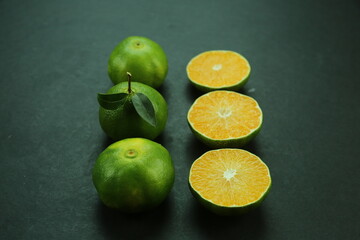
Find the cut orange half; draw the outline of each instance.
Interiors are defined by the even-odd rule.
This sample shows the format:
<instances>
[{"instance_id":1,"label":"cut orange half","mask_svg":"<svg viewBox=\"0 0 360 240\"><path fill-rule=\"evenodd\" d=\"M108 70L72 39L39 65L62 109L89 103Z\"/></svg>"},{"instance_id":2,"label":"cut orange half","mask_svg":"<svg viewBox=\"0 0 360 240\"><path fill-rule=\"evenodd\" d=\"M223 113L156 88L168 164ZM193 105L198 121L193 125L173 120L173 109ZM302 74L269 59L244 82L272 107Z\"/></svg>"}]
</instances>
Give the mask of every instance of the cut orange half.
<instances>
[{"instance_id":1,"label":"cut orange half","mask_svg":"<svg viewBox=\"0 0 360 240\"><path fill-rule=\"evenodd\" d=\"M220 90L210 92L199 97L189 109L187 117L189 125L197 138L209 146L214 148L233 147L240 147L244 145L257 135L261 128L263 117L262 112L258 104L253 98L236 92Z\"/></svg>"},{"instance_id":2,"label":"cut orange half","mask_svg":"<svg viewBox=\"0 0 360 240\"><path fill-rule=\"evenodd\" d=\"M259 205L268 193L271 186L271 179L270 172L266 164L257 156L247 151L239 149L221 149L208 151L195 161L190 169L189 182L190 189L193 195L206 207L216 213L224 215L231 215L243 213Z\"/></svg>"},{"instance_id":3,"label":"cut orange half","mask_svg":"<svg viewBox=\"0 0 360 240\"><path fill-rule=\"evenodd\" d=\"M209 91L222 89L238 91L248 81L251 70L250 65L246 58L238 53L232 51L218 50L211 51L207 51L200 54L191 59L186 68L189 80L200 90L208 92Z\"/></svg>"}]
</instances>

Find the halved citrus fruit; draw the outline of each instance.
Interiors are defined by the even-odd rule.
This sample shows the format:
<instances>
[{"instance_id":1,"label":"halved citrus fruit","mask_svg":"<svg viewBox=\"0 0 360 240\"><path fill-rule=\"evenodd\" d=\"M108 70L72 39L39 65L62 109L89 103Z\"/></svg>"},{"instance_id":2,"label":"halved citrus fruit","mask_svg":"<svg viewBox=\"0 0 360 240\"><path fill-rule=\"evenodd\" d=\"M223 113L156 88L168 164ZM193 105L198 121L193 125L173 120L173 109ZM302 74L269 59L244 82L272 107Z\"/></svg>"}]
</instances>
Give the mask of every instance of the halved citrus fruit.
<instances>
[{"instance_id":1,"label":"halved citrus fruit","mask_svg":"<svg viewBox=\"0 0 360 240\"><path fill-rule=\"evenodd\" d=\"M210 92L199 97L189 109L187 117L190 128L199 139L210 147L220 148L227 147L240 147L244 145L257 135L260 130L262 125L263 115L258 103L253 98L236 92L220 90Z\"/></svg>"},{"instance_id":2,"label":"halved citrus fruit","mask_svg":"<svg viewBox=\"0 0 360 240\"><path fill-rule=\"evenodd\" d=\"M207 51L200 54L191 59L186 68L189 80L200 90L208 92L209 91L223 89L236 91L246 84L249 78L251 70L250 64L245 57L233 51L217 50L212 51Z\"/></svg>"},{"instance_id":3,"label":"halved citrus fruit","mask_svg":"<svg viewBox=\"0 0 360 240\"><path fill-rule=\"evenodd\" d=\"M233 215L243 213L259 205L268 193L272 183L269 169L265 163L257 156L247 151L239 149L220 149L208 151L195 161L190 169L189 182L190 189L193 195L206 207L217 214L226 215Z\"/></svg>"}]
</instances>

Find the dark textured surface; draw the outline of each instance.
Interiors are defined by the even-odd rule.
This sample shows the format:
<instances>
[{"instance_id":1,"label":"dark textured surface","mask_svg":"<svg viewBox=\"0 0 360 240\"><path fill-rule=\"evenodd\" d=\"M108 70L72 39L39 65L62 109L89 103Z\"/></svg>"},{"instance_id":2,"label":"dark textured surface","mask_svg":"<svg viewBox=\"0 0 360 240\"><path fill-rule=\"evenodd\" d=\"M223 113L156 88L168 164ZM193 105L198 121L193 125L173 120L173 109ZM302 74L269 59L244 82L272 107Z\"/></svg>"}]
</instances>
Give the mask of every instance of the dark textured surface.
<instances>
[{"instance_id":1,"label":"dark textured surface","mask_svg":"<svg viewBox=\"0 0 360 240\"><path fill-rule=\"evenodd\" d=\"M359 123L360 119L360 3L354 0L334 1L266 1L187 1L96 1L0 0L0 7L0 126L0 239L225 239L360 239ZM168 55L169 73L164 85L160 90L168 102L169 118L165 132L158 139L172 154L176 170L175 185L168 199L154 211L134 216L122 215L105 208L100 203L91 181L91 170L97 156L110 142L101 130L98 123L96 93L105 91L112 85L107 75L107 59L114 46L128 35L139 35L148 37L159 43ZM227 49L239 52L247 57L253 69L251 79L242 91L258 101L264 112L264 124L260 135L246 148L261 157L271 170L273 181L272 190L260 208L246 215L235 218L217 217L202 209L192 197L187 185L188 172L192 162L208 149L194 139L186 121L187 110L199 93L188 83L185 71L186 63L199 52L213 49Z\"/></svg>"}]
</instances>

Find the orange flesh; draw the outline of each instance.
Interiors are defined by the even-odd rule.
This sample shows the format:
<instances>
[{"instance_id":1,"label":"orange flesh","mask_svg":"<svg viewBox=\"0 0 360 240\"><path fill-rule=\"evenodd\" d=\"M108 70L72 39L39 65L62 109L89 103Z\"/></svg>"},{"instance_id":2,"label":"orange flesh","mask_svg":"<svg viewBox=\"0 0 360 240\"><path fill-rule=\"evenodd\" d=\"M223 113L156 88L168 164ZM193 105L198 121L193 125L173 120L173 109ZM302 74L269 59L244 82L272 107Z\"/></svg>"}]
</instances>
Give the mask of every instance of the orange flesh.
<instances>
[{"instance_id":1,"label":"orange flesh","mask_svg":"<svg viewBox=\"0 0 360 240\"><path fill-rule=\"evenodd\" d=\"M187 72L190 79L198 84L207 86L212 87L223 87L235 85L245 79L249 75L250 69L249 64L245 58L238 54L234 52L230 51L208 51L210 52L205 52L197 56L191 60L187 67Z\"/></svg>"},{"instance_id":2,"label":"orange flesh","mask_svg":"<svg viewBox=\"0 0 360 240\"><path fill-rule=\"evenodd\" d=\"M243 206L255 202L261 198L268 189L271 183L270 173L266 165L256 156L246 151L239 149L222 149L207 152L194 162L190 172L190 183L193 189L198 192L201 196L217 205L229 207L234 206Z\"/></svg>"},{"instance_id":3,"label":"orange flesh","mask_svg":"<svg viewBox=\"0 0 360 240\"><path fill-rule=\"evenodd\" d=\"M262 113L256 101L250 97L235 92L227 91L213 91L198 98L189 111L188 118L190 123L195 130L212 139L221 140L246 136L260 126L262 119Z\"/></svg>"}]
</instances>

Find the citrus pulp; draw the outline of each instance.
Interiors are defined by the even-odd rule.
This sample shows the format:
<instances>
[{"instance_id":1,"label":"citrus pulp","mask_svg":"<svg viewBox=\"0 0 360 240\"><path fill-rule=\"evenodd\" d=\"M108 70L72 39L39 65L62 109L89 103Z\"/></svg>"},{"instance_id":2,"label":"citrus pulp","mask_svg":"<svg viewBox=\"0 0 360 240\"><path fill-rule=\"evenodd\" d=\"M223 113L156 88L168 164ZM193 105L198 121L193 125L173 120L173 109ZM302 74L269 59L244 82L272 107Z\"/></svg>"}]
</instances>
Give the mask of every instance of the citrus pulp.
<instances>
[{"instance_id":1,"label":"citrus pulp","mask_svg":"<svg viewBox=\"0 0 360 240\"><path fill-rule=\"evenodd\" d=\"M207 93L197 98L189 110L187 117L189 125L196 137L209 146L214 148L233 147L240 147L246 144L257 135L261 128L263 117L262 112L258 104L253 98L236 92L230 91L219 90Z\"/></svg>"},{"instance_id":2,"label":"citrus pulp","mask_svg":"<svg viewBox=\"0 0 360 240\"><path fill-rule=\"evenodd\" d=\"M220 149L208 151L196 160L194 162L191 167L189 177L189 184L192 194L206 207L217 214L226 215L233 215L243 213L259 205L268 193L271 185L271 178L269 169L261 159L255 155L247 151L239 149Z\"/></svg>"},{"instance_id":3,"label":"citrus pulp","mask_svg":"<svg viewBox=\"0 0 360 240\"><path fill-rule=\"evenodd\" d=\"M246 84L249 78L251 70L250 64L245 57L233 51L217 50L209 51L201 53L190 60L186 69L189 80L194 86L200 90L208 92L209 91L223 89L237 91Z\"/></svg>"}]
</instances>

